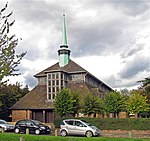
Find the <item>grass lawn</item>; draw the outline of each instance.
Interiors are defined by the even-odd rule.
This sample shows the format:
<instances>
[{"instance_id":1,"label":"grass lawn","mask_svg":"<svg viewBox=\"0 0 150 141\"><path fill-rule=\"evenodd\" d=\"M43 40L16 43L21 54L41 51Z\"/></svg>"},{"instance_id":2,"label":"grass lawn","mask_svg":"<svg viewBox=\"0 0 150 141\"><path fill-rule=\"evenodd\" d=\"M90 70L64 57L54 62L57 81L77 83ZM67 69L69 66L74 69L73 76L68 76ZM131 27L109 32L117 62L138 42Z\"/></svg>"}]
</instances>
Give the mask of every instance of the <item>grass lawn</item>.
<instances>
[{"instance_id":1,"label":"grass lawn","mask_svg":"<svg viewBox=\"0 0 150 141\"><path fill-rule=\"evenodd\" d=\"M6 133L0 133L0 141L20 141L20 137L24 137L25 141L150 141L150 139L143 139L127 138L111 138L97 137L93 137L89 138L85 137L63 137L59 136L55 137L57 136L43 135L28 135L22 134Z\"/></svg>"}]
</instances>

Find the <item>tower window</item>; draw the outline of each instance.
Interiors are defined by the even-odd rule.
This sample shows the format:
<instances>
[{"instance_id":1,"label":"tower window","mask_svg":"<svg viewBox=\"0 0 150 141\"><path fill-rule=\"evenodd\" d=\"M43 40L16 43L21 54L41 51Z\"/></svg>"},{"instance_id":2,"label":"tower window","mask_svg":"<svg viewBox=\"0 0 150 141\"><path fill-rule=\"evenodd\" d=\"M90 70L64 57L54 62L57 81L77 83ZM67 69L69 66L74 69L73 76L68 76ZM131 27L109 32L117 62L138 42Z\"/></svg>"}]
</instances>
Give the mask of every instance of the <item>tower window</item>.
<instances>
[{"instance_id":1,"label":"tower window","mask_svg":"<svg viewBox=\"0 0 150 141\"><path fill-rule=\"evenodd\" d=\"M67 75L63 73L57 72L55 73L51 73L47 74L47 79L48 77L47 84L47 99L50 100L54 100L56 95L59 91L60 90L64 88L65 86L66 88L67 82Z\"/></svg>"}]
</instances>

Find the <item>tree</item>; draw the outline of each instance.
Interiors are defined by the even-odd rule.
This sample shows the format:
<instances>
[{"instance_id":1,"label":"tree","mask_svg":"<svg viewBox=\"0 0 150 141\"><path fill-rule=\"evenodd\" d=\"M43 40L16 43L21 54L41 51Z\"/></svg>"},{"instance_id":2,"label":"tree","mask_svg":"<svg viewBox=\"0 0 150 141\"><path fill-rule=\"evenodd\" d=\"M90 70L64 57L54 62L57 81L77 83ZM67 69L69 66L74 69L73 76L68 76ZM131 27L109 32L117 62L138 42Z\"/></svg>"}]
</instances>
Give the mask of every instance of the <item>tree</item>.
<instances>
[{"instance_id":1,"label":"tree","mask_svg":"<svg viewBox=\"0 0 150 141\"><path fill-rule=\"evenodd\" d=\"M8 2L5 6L4 8L0 10L0 83L2 83L3 78L7 76L10 76L19 75L17 67L20 63L22 58L23 58L26 53L16 54L16 50L15 52L16 47L18 44L18 38L14 35L16 34L10 35L10 29L14 23L16 21L9 22L9 19L13 12L11 12L8 14L7 15L3 13L6 11Z\"/></svg>"},{"instance_id":2,"label":"tree","mask_svg":"<svg viewBox=\"0 0 150 141\"><path fill-rule=\"evenodd\" d=\"M93 95L94 94L90 94L86 96L84 100L83 108L83 112L89 116L92 114L95 114L93 115L98 114L99 114L103 112L103 106L104 108L103 103L103 102L101 98L98 97Z\"/></svg>"},{"instance_id":3,"label":"tree","mask_svg":"<svg viewBox=\"0 0 150 141\"><path fill-rule=\"evenodd\" d=\"M145 94L150 101L150 77L148 77L143 80L137 81L143 84L141 85L140 90L144 91L143 92L143 94L144 96Z\"/></svg>"},{"instance_id":4,"label":"tree","mask_svg":"<svg viewBox=\"0 0 150 141\"><path fill-rule=\"evenodd\" d=\"M142 83L142 87L145 87L149 85L150 83L150 77L148 77L143 80L137 81L141 83Z\"/></svg>"},{"instance_id":5,"label":"tree","mask_svg":"<svg viewBox=\"0 0 150 141\"><path fill-rule=\"evenodd\" d=\"M122 95L120 93L116 91L112 91L108 93L104 98L105 111L108 113L114 113L114 116L117 117L118 113L122 111L124 107L124 99Z\"/></svg>"},{"instance_id":6,"label":"tree","mask_svg":"<svg viewBox=\"0 0 150 141\"><path fill-rule=\"evenodd\" d=\"M79 93L78 93L75 91L71 91L71 99L73 106L73 114L75 117L76 113L77 115L80 107L79 101L80 103Z\"/></svg>"},{"instance_id":7,"label":"tree","mask_svg":"<svg viewBox=\"0 0 150 141\"><path fill-rule=\"evenodd\" d=\"M70 114L75 115L77 113L79 105L79 97L77 93L71 91L71 90L64 88L66 89L62 89L57 95L55 99L54 108L55 106L55 112L61 117L65 117Z\"/></svg>"},{"instance_id":8,"label":"tree","mask_svg":"<svg viewBox=\"0 0 150 141\"><path fill-rule=\"evenodd\" d=\"M22 97L27 93L29 92L29 90L27 86L25 88L21 88L21 87L20 83L16 83L16 84L11 85L13 84L5 85L7 84L2 84L0 88L0 114L1 112L0 116L0 120L1 119L9 120L9 116L11 113L12 112L8 109L12 106Z\"/></svg>"},{"instance_id":9,"label":"tree","mask_svg":"<svg viewBox=\"0 0 150 141\"><path fill-rule=\"evenodd\" d=\"M147 96L143 96L140 90L133 90L132 92L131 90L131 95L127 101L126 104L126 109L129 114L135 114L144 113L149 111L149 106Z\"/></svg>"}]
</instances>

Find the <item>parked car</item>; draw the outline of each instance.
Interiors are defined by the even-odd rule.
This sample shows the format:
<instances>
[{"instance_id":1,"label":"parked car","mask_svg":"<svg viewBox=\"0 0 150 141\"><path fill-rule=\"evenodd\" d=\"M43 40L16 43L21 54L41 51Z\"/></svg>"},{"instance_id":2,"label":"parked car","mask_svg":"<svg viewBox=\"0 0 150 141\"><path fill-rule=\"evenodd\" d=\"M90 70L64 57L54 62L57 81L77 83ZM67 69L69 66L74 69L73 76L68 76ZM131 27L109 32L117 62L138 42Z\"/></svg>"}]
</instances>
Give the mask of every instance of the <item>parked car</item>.
<instances>
[{"instance_id":1,"label":"parked car","mask_svg":"<svg viewBox=\"0 0 150 141\"><path fill-rule=\"evenodd\" d=\"M1 120L0 118L0 128L4 130L5 131L13 131L14 129L14 125L8 123L4 120Z\"/></svg>"},{"instance_id":2,"label":"parked car","mask_svg":"<svg viewBox=\"0 0 150 141\"><path fill-rule=\"evenodd\" d=\"M20 120L16 122L15 127L15 132L18 133L22 132L25 133L28 131L30 133L34 133L38 135L39 134L45 133L48 134L51 132L51 127L48 126L43 124L39 121L35 120L31 120L25 119L27 120Z\"/></svg>"},{"instance_id":3,"label":"parked car","mask_svg":"<svg viewBox=\"0 0 150 141\"><path fill-rule=\"evenodd\" d=\"M100 130L96 127L84 121L76 119L65 119L67 120L63 120L61 125L60 126L60 134L61 136L74 135L80 135L90 137L95 136L99 136L100 134Z\"/></svg>"}]
</instances>

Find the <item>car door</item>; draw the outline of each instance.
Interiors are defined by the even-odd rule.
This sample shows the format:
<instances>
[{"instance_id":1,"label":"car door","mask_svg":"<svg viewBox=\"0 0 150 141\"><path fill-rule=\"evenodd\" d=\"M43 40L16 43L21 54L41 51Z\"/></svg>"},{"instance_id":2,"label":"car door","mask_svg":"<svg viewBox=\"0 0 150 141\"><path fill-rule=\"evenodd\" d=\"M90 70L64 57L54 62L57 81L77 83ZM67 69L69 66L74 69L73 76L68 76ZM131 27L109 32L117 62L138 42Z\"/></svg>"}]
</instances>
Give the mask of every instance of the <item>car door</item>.
<instances>
[{"instance_id":1,"label":"car door","mask_svg":"<svg viewBox=\"0 0 150 141\"><path fill-rule=\"evenodd\" d=\"M26 128L30 129L29 130L29 133L34 133L34 123L32 121L28 120L26 122Z\"/></svg>"},{"instance_id":2,"label":"car door","mask_svg":"<svg viewBox=\"0 0 150 141\"><path fill-rule=\"evenodd\" d=\"M87 131L87 126L80 121L75 121L75 125L74 132L75 135L85 135L86 129Z\"/></svg>"},{"instance_id":3,"label":"car door","mask_svg":"<svg viewBox=\"0 0 150 141\"><path fill-rule=\"evenodd\" d=\"M23 120L19 122L20 131L25 133L26 129L26 124L24 120Z\"/></svg>"},{"instance_id":4,"label":"car door","mask_svg":"<svg viewBox=\"0 0 150 141\"><path fill-rule=\"evenodd\" d=\"M74 135L74 129L75 131L74 127L75 128L74 124L74 120L67 120L65 121L66 123L66 128L68 131L69 136L70 135Z\"/></svg>"}]
</instances>

